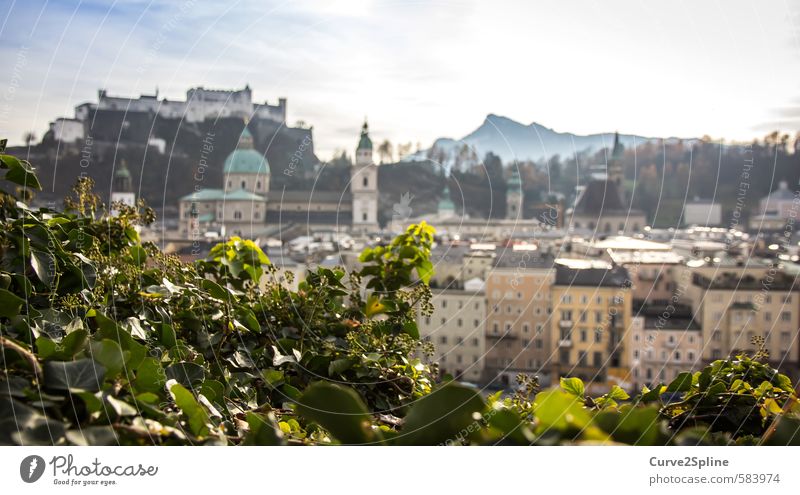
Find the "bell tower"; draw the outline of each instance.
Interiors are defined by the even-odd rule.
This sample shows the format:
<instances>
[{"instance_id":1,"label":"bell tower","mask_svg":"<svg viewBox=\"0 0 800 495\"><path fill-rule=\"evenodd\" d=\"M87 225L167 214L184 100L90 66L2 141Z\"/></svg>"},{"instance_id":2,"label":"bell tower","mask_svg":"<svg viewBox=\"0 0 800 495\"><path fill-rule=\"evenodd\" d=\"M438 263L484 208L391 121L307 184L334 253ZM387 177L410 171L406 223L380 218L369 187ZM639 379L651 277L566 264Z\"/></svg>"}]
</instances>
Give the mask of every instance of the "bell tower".
<instances>
[{"instance_id":1,"label":"bell tower","mask_svg":"<svg viewBox=\"0 0 800 495\"><path fill-rule=\"evenodd\" d=\"M378 206L378 173L377 166L373 160L373 145L369 135L368 124L364 121L355 157L355 162L351 170L351 180L350 185L352 196L352 227L354 231L368 232L378 230L377 210Z\"/></svg>"}]
</instances>

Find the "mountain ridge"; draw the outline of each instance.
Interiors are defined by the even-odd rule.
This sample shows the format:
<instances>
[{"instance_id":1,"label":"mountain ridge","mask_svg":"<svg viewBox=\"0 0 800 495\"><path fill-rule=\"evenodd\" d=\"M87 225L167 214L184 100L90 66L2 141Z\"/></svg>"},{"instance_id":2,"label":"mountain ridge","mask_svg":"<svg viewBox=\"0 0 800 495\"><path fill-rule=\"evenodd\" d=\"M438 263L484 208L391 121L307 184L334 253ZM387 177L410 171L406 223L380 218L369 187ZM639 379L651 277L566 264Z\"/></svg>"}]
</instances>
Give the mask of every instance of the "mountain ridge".
<instances>
[{"instance_id":1,"label":"mountain ridge","mask_svg":"<svg viewBox=\"0 0 800 495\"><path fill-rule=\"evenodd\" d=\"M458 139L443 137L436 139L431 147L408 156L401 161L415 161L429 159L460 169L468 168L483 159L487 152L491 152L500 157L504 163L529 160L541 161L557 155L571 157L586 151L592 152L613 146L615 132L607 132L583 135L567 132L560 132L534 121L529 124L524 124L498 114L490 113L484 119L480 126L462 138ZM694 141L695 137L686 139L673 137L665 138L643 136L632 134L619 134L620 142L627 147L635 146L648 142L664 140L670 141L677 140ZM464 145L468 146L469 154L463 149Z\"/></svg>"}]
</instances>

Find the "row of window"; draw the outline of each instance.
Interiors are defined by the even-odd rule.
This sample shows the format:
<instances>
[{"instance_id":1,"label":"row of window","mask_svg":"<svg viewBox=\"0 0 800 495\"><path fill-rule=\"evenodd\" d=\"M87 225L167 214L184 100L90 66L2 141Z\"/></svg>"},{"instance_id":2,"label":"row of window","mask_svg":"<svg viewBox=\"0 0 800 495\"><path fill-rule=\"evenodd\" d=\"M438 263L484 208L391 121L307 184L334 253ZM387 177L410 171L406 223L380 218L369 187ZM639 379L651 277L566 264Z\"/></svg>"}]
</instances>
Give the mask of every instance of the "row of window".
<instances>
[{"instance_id":1,"label":"row of window","mask_svg":"<svg viewBox=\"0 0 800 495\"><path fill-rule=\"evenodd\" d=\"M441 299L440 302L440 307L444 309L448 307L448 300L446 299ZM480 301L477 301L473 303L475 311L480 309L481 302ZM463 309L464 305L464 301L459 300L457 303L457 308L459 309Z\"/></svg>"},{"instance_id":2,"label":"row of window","mask_svg":"<svg viewBox=\"0 0 800 495\"><path fill-rule=\"evenodd\" d=\"M455 320L457 328L461 328L465 325L463 319L459 318ZM473 319L473 327L476 328L480 327L481 322L479 319ZM425 317L425 325L430 326L432 321L431 317ZM444 316L439 320L442 326L446 325L448 321Z\"/></svg>"},{"instance_id":3,"label":"row of window","mask_svg":"<svg viewBox=\"0 0 800 495\"><path fill-rule=\"evenodd\" d=\"M695 362L696 355L694 351L688 351L686 354L686 358L688 362ZM677 350L673 353L672 357L674 361L681 361L683 356L681 351ZM662 349L661 354L661 360L665 363L668 359L668 352ZM646 353L647 359L653 359L653 349L648 349ZM635 349L633 354L635 359L640 359L640 351L637 349Z\"/></svg>"}]
</instances>

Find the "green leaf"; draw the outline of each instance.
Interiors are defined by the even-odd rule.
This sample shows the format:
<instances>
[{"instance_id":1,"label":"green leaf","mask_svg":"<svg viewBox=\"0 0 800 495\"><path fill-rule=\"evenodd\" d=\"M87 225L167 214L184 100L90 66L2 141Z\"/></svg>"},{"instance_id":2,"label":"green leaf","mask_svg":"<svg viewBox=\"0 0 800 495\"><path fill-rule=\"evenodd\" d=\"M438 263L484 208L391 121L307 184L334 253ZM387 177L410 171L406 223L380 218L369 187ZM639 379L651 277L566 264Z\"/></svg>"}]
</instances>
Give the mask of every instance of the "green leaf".
<instances>
[{"instance_id":1,"label":"green leaf","mask_svg":"<svg viewBox=\"0 0 800 495\"><path fill-rule=\"evenodd\" d=\"M47 286L50 287L53 280L53 276L57 271L57 267L55 257L50 253L31 249L30 263L40 281Z\"/></svg>"},{"instance_id":2,"label":"green leaf","mask_svg":"<svg viewBox=\"0 0 800 495\"><path fill-rule=\"evenodd\" d=\"M177 340L176 333L172 325L165 323L161 325L161 336L160 341L167 349L171 349L177 346Z\"/></svg>"},{"instance_id":3,"label":"green leaf","mask_svg":"<svg viewBox=\"0 0 800 495\"><path fill-rule=\"evenodd\" d=\"M136 378L133 384L138 392L161 392L167 379L164 371L159 361L155 358L148 357L144 359L136 371Z\"/></svg>"},{"instance_id":4,"label":"green leaf","mask_svg":"<svg viewBox=\"0 0 800 495\"><path fill-rule=\"evenodd\" d=\"M335 439L344 444L368 444L380 439L379 435L371 430L369 413L360 396L351 388L324 382L316 382L308 387L297 402L297 411L300 416L317 423L330 433Z\"/></svg>"},{"instance_id":5,"label":"green leaf","mask_svg":"<svg viewBox=\"0 0 800 495\"><path fill-rule=\"evenodd\" d=\"M13 156L2 154L0 157L0 168L9 169L5 175L5 179L13 183L32 189L41 190L41 185L31 165L27 161L21 160Z\"/></svg>"},{"instance_id":6,"label":"green leaf","mask_svg":"<svg viewBox=\"0 0 800 495\"><path fill-rule=\"evenodd\" d=\"M639 407L624 406L620 411L603 411L594 416L594 423L611 435L615 441L633 445L658 445L662 443L659 422L659 410L657 406Z\"/></svg>"},{"instance_id":7,"label":"green leaf","mask_svg":"<svg viewBox=\"0 0 800 495\"><path fill-rule=\"evenodd\" d=\"M666 392L685 392L690 390L691 388L693 376L691 372L681 372L668 386Z\"/></svg>"},{"instance_id":8,"label":"green leaf","mask_svg":"<svg viewBox=\"0 0 800 495\"><path fill-rule=\"evenodd\" d=\"M186 416L188 420L189 430L196 436L207 436L210 432L209 424L210 420L206 412L200 405L192 393L185 388L175 380L168 380L166 385L176 404Z\"/></svg>"},{"instance_id":9,"label":"green leaf","mask_svg":"<svg viewBox=\"0 0 800 495\"><path fill-rule=\"evenodd\" d=\"M262 415L251 412L247 412L246 418L249 428L249 430L242 444L247 445L274 446L283 444L283 434L278 426L273 412L266 415Z\"/></svg>"},{"instance_id":10,"label":"green leaf","mask_svg":"<svg viewBox=\"0 0 800 495\"><path fill-rule=\"evenodd\" d=\"M485 403L476 389L451 382L432 391L429 395L425 396L413 405L405 419L404 426L396 440L399 445L431 445L444 444L448 442L458 442L465 433L480 427L480 419L485 407Z\"/></svg>"},{"instance_id":11,"label":"green leaf","mask_svg":"<svg viewBox=\"0 0 800 495\"><path fill-rule=\"evenodd\" d=\"M89 427L84 427L78 430L70 430L66 432L66 438L72 445L83 446L110 446L119 445L119 441L115 431L111 426L91 426Z\"/></svg>"},{"instance_id":12,"label":"green leaf","mask_svg":"<svg viewBox=\"0 0 800 495\"><path fill-rule=\"evenodd\" d=\"M627 400L630 398L628 393L623 389L617 385L613 385L607 396L610 399L618 401Z\"/></svg>"},{"instance_id":13,"label":"green leaf","mask_svg":"<svg viewBox=\"0 0 800 495\"><path fill-rule=\"evenodd\" d=\"M583 407L581 398L572 393L568 393L557 389L553 389L538 393L535 398L535 414L537 422L537 431L541 433L551 429L562 432L568 429L582 431L590 424L590 417L588 411Z\"/></svg>"},{"instance_id":14,"label":"green leaf","mask_svg":"<svg viewBox=\"0 0 800 495\"><path fill-rule=\"evenodd\" d=\"M424 260L417 264L416 268L418 276L423 283L428 284L430 280L434 274L434 267L432 263L428 260Z\"/></svg>"},{"instance_id":15,"label":"green leaf","mask_svg":"<svg viewBox=\"0 0 800 495\"><path fill-rule=\"evenodd\" d=\"M414 339L419 339L420 337L418 327L415 321L411 320L404 323L403 328L403 332L409 336Z\"/></svg>"},{"instance_id":16,"label":"green leaf","mask_svg":"<svg viewBox=\"0 0 800 495\"><path fill-rule=\"evenodd\" d=\"M25 301L6 289L0 289L0 317L12 318L20 314L21 308Z\"/></svg>"},{"instance_id":17,"label":"green leaf","mask_svg":"<svg viewBox=\"0 0 800 495\"><path fill-rule=\"evenodd\" d=\"M46 389L58 391L67 391L71 389L80 389L90 391L99 391L105 378L106 369L100 364L90 359L81 359L69 362L47 361L43 363L44 385Z\"/></svg>"},{"instance_id":18,"label":"green leaf","mask_svg":"<svg viewBox=\"0 0 800 495\"><path fill-rule=\"evenodd\" d=\"M109 339L104 339L99 342L92 342L90 346L92 359L103 365L106 369L109 377L115 377L124 369L127 359L130 355L128 351L123 351L118 343Z\"/></svg>"},{"instance_id":19,"label":"green leaf","mask_svg":"<svg viewBox=\"0 0 800 495\"><path fill-rule=\"evenodd\" d=\"M560 385L563 390L579 397L584 397L585 391L585 387L584 383L580 378L574 377L568 378L562 377L560 380Z\"/></svg>"},{"instance_id":20,"label":"green leaf","mask_svg":"<svg viewBox=\"0 0 800 495\"><path fill-rule=\"evenodd\" d=\"M78 353L84 349L89 339L87 330L82 329L78 329L67 334L62 340L59 346L58 357L64 359L71 359Z\"/></svg>"},{"instance_id":21,"label":"green leaf","mask_svg":"<svg viewBox=\"0 0 800 495\"><path fill-rule=\"evenodd\" d=\"M328 368L328 374L330 375L339 374L351 368L355 363L355 361L349 358L344 358L331 361Z\"/></svg>"},{"instance_id":22,"label":"green leaf","mask_svg":"<svg viewBox=\"0 0 800 495\"><path fill-rule=\"evenodd\" d=\"M170 380L175 380L185 387L192 388L197 385L205 379L205 371L203 367L197 364L190 362L180 362L167 367L164 371L167 379Z\"/></svg>"}]
</instances>

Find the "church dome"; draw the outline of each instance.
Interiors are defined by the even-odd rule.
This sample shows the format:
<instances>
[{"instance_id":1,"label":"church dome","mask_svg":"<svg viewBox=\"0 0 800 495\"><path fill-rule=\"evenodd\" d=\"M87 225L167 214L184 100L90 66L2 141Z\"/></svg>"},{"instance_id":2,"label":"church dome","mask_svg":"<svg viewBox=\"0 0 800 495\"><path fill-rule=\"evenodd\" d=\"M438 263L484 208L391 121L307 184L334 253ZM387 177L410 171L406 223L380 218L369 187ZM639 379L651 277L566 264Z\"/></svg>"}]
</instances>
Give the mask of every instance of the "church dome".
<instances>
[{"instance_id":1,"label":"church dome","mask_svg":"<svg viewBox=\"0 0 800 495\"><path fill-rule=\"evenodd\" d=\"M366 122L363 125L359 142L357 150L373 150L373 144L369 136L368 126Z\"/></svg>"},{"instance_id":2,"label":"church dome","mask_svg":"<svg viewBox=\"0 0 800 495\"><path fill-rule=\"evenodd\" d=\"M224 163L224 173L246 173L268 175L270 174L270 169L267 160L257 151L253 147L253 137L249 130L245 127L241 135L236 149L228 155Z\"/></svg>"}]
</instances>

